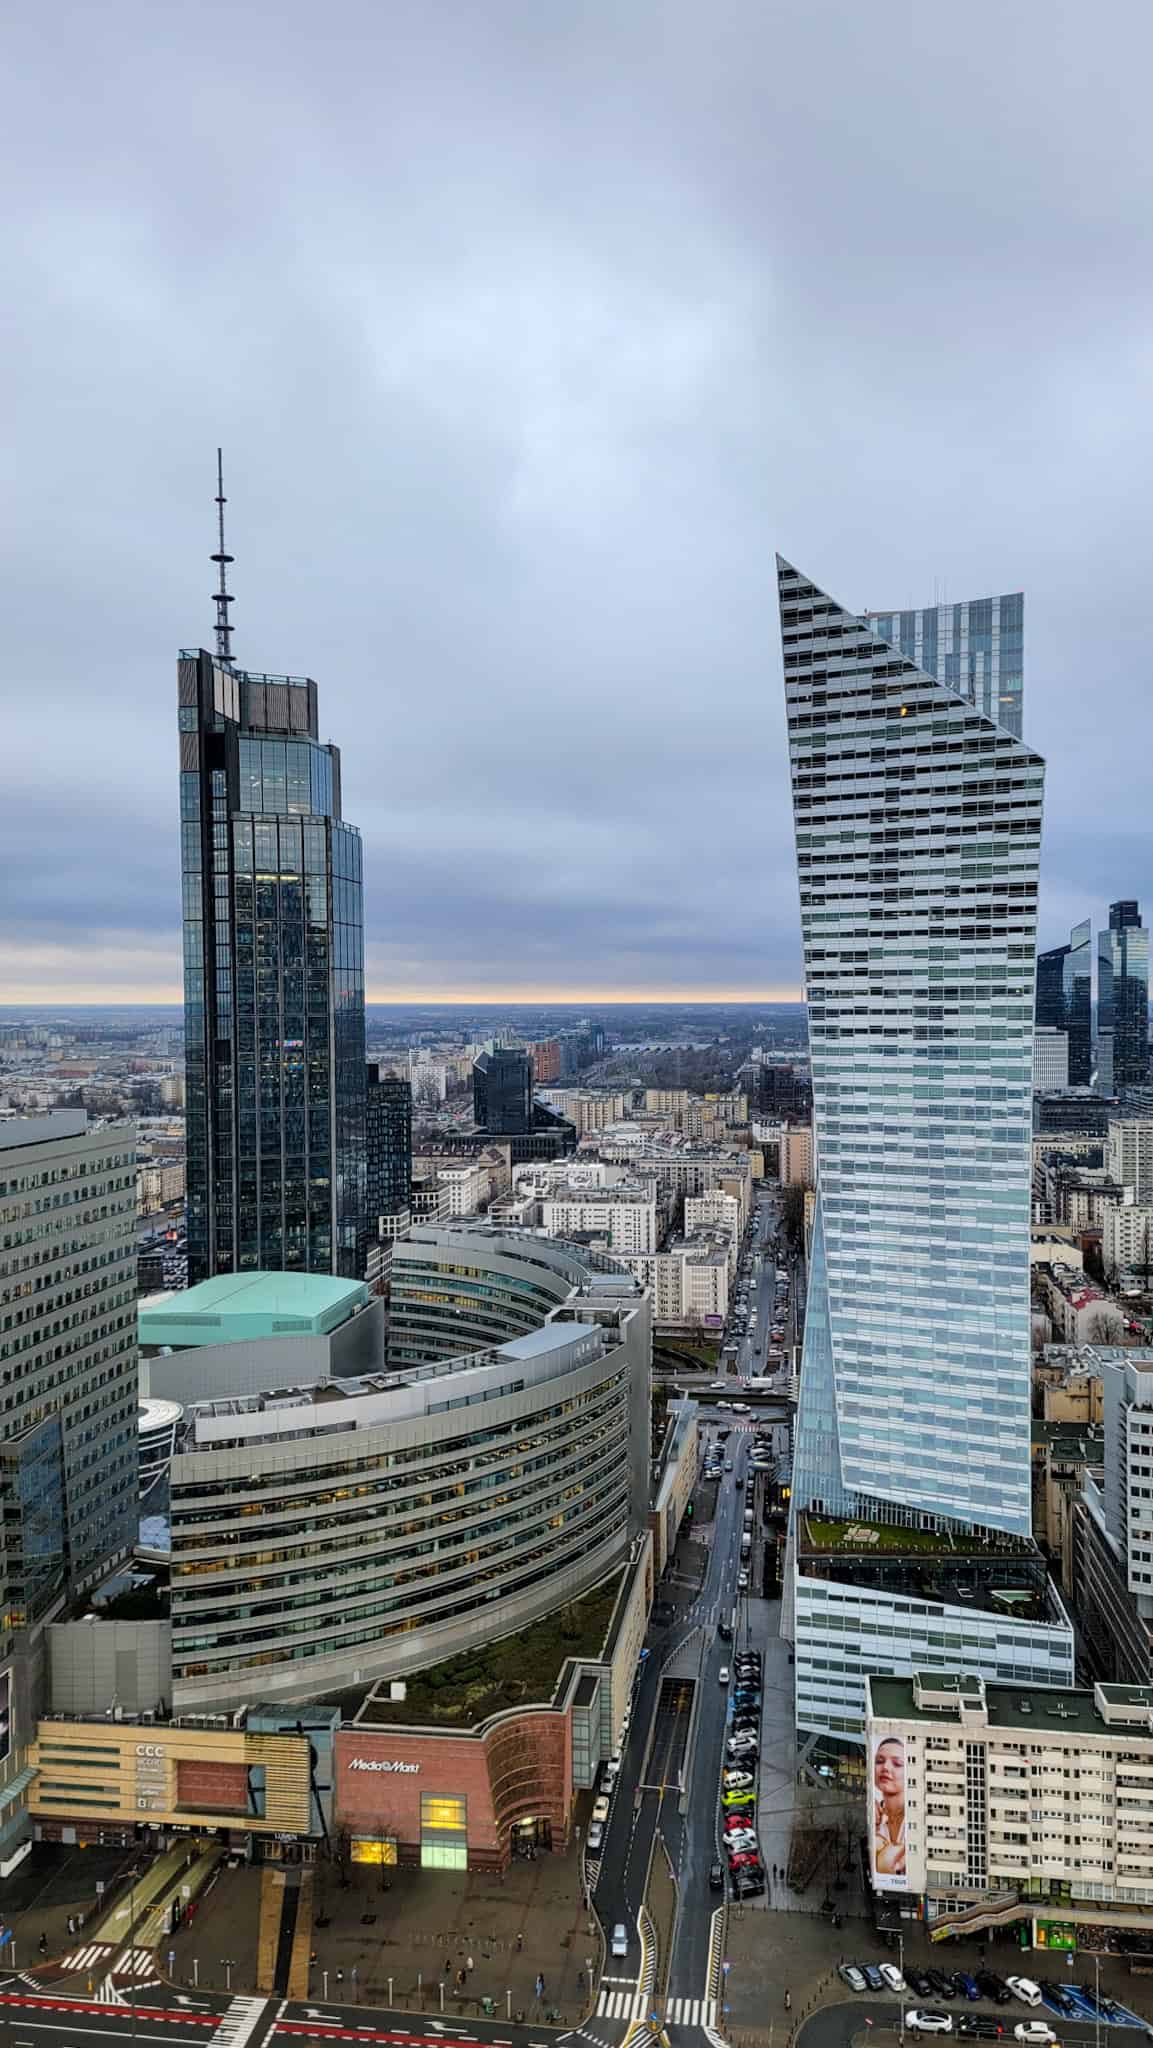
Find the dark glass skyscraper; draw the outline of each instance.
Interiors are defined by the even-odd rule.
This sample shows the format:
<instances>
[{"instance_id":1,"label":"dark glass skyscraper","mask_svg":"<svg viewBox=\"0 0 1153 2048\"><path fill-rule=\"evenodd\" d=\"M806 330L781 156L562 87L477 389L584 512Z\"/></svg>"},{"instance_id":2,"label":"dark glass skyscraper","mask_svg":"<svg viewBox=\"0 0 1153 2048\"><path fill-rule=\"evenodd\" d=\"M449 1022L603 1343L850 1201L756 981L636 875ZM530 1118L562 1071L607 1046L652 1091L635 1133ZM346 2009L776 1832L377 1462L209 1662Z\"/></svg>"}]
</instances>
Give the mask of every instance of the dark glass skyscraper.
<instances>
[{"instance_id":1,"label":"dark glass skyscraper","mask_svg":"<svg viewBox=\"0 0 1153 2048\"><path fill-rule=\"evenodd\" d=\"M366 1219L366 1092L361 845L358 830L342 821L339 751L318 739L316 684L312 680L244 671L202 650L182 650L178 669L185 993L189 1283L223 1272L260 1269L364 1273Z\"/></svg>"},{"instance_id":2,"label":"dark glass skyscraper","mask_svg":"<svg viewBox=\"0 0 1153 2048\"><path fill-rule=\"evenodd\" d=\"M370 1232L375 1232L380 1217L409 1205L411 1197L412 1163L412 1093L410 1083L398 1077L381 1073L378 1065L370 1063L367 1069L367 1208Z\"/></svg>"},{"instance_id":3,"label":"dark glass skyscraper","mask_svg":"<svg viewBox=\"0 0 1153 2048\"><path fill-rule=\"evenodd\" d=\"M475 1122L480 1129L495 1135L511 1135L529 1132L533 1129L532 1063L528 1054L521 1049L496 1047L492 1052L480 1055L475 1062L473 1072Z\"/></svg>"},{"instance_id":4,"label":"dark glass skyscraper","mask_svg":"<svg viewBox=\"0 0 1153 2048\"><path fill-rule=\"evenodd\" d=\"M1149 1069L1148 1022L1149 982L1149 932L1143 928L1137 900L1121 900L1109 906L1109 927L1098 934L1098 991L1099 1087L1106 1093L1147 1084Z\"/></svg>"},{"instance_id":5,"label":"dark glass skyscraper","mask_svg":"<svg viewBox=\"0 0 1153 2048\"><path fill-rule=\"evenodd\" d=\"M1038 954L1035 1006L1035 1024L1065 1032L1068 1037L1068 1080L1071 1087L1089 1087L1092 1077L1091 924L1087 920L1072 929L1069 943Z\"/></svg>"}]
</instances>

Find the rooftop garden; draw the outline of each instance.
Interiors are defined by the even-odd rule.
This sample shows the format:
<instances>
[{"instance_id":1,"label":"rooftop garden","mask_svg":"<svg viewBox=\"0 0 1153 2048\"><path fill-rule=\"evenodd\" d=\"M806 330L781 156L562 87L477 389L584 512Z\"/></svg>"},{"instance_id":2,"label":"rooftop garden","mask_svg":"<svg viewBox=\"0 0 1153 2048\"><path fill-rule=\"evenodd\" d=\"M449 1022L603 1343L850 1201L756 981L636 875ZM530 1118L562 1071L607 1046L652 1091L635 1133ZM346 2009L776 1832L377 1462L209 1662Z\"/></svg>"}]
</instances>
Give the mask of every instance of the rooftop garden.
<instances>
[{"instance_id":1,"label":"rooftop garden","mask_svg":"<svg viewBox=\"0 0 1153 2048\"><path fill-rule=\"evenodd\" d=\"M861 1556L891 1554L908 1556L919 1554L966 1556L1028 1551L1031 1546L999 1532L988 1534L925 1530L872 1521L824 1519L810 1514L804 1517L806 1546L810 1551L833 1555Z\"/></svg>"},{"instance_id":2,"label":"rooftop garden","mask_svg":"<svg viewBox=\"0 0 1153 2048\"><path fill-rule=\"evenodd\" d=\"M620 1573L589 1594L560 1608L528 1629L472 1651L467 1651L405 1679L407 1696L402 1702L374 1696L366 1702L361 1718L361 1724L422 1725L447 1729L467 1728L503 1710L552 1699L561 1669L568 1658L595 1659L601 1654L621 1584Z\"/></svg>"}]
</instances>

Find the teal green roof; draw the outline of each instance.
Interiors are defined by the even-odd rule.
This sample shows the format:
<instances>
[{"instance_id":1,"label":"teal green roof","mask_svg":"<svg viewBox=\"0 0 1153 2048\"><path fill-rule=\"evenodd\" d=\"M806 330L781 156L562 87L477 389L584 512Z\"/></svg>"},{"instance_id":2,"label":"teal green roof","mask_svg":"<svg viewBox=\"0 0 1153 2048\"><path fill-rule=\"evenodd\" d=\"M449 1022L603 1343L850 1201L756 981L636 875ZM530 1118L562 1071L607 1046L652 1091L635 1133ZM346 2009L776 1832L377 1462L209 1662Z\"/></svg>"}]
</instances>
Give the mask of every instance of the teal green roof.
<instances>
[{"instance_id":1,"label":"teal green roof","mask_svg":"<svg viewBox=\"0 0 1153 2048\"><path fill-rule=\"evenodd\" d=\"M345 1322L370 1295L365 1283L322 1274L255 1272L213 1277L183 1292L166 1295L141 1304L138 1319L140 1345L182 1347L233 1343L290 1335L323 1336Z\"/></svg>"}]
</instances>

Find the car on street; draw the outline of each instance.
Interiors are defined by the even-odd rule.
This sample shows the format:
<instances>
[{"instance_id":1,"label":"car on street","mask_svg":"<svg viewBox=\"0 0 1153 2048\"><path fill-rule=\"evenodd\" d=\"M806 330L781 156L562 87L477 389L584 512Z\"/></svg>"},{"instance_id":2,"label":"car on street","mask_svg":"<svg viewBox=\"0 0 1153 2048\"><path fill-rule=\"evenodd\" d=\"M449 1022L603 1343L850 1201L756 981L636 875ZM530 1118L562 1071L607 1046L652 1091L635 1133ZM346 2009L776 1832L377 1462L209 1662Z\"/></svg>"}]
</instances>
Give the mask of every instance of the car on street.
<instances>
[{"instance_id":1,"label":"car on street","mask_svg":"<svg viewBox=\"0 0 1153 2048\"><path fill-rule=\"evenodd\" d=\"M730 1725L733 1734L748 1733L759 1737L759 1715L744 1709L738 1709L734 1714Z\"/></svg>"},{"instance_id":2,"label":"car on street","mask_svg":"<svg viewBox=\"0 0 1153 2048\"><path fill-rule=\"evenodd\" d=\"M1022 2043L1035 2044L1035 2048L1047 2048L1047 2044L1053 2044L1057 2038L1053 2030L1044 2021L1033 2019L1017 2023L1013 2029L1014 2038Z\"/></svg>"},{"instance_id":3,"label":"car on street","mask_svg":"<svg viewBox=\"0 0 1153 2048\"><path fill-rule=\"evenodd\" d=\"M953 2032L954 2024L952 2015L922 2008L914 2008L906 2013L905 2022L907 2029L914 2034L947 2034Z\"/></svg>"},{"instance_id":4,"label":"car on street","mask_svg":"<svg viewBox=\"0 0 1153 2048\"><path fill-rule=\"evenodd\" d=\"M956 1971L953 1976L958 1996L963 1996L970 2001L976 2001L981 1995L976 1979L972 1974L964 1971Z\"/></svg>"},{"instance_id":5,"label":"car on street","mask_svg":"<svg viewBox=\"0 0 1153 2048\"><path fill-rule=\"evenodd\" d=\"M858 1993L866 1991L866 1981L860 1970L855 1965L840 1965L838 1973L844 1983L853 1991Z\"/></svg>"},{"instance_id":6,"label":"car on street","mask_svg":"<svg viewBox=\"0 0 1153 2048\"><path fill-rule=\"evenodd\" d=\"M977 1972L977 1982L982 1995L993 2000L1000 2005L1009 2003L1012 1995L1004 1979L995 1972L983 1970Z\"/></svg>"},{"instance_id":7,"label":"car on street","mask_svg":"<svg viewBox=\"0 0 1153 2048\"><path fill-rule=\"evenodd\" d=\"M867 1987L874 1993L883 1991L885 1987L884 1980L878 1967L870 1964L859 1965L866 1980Z\"/></svg>"},{"instance_id":8,"label":"car on street","mask_svg":"<svg viewBox=\"0 0 1153 2048\"><path fill-rule=\"evenodd\" d=\"M909 1988L918 1998L925 1998L931 1996L932 1988L927 1975L924 1971L914 1966L906 1967L906 1980Z\"/></svg>"},{"instance_id":9,"label":"car on street","mask_svg":"<svg viewBox=\"0 0 1153 2048\"><path fill-rule=\"evenodd\" d=\"M728 1686L730 1679L730 1668L726 1665L722 1665L718 1672L718 1683L723 1686Z\"/></svg>"},{"instance_id":10,"label":"car on street","mask_svg":"<svg viewBox=\"0 0 1153 2048\"><path fill-rule=\"evenodd\" d=\"M761 1677L761 1667L759 1659L755 1661L744 1654L738 1654L734 1667L737 1673L738 1678L746 1680L751 1683L759 1684Z\"/></svg>"},{"instance_id":11,"label":"car on street","mask_svg":"<svg viewBox=\"0 0 1153 2048\"><path fill-rule=\"evenodd\" d=\"M711 1864L709 1872L709 1889L714 1892L724 1892L724 1870L720 1861L716 1860Z\"/></svg>"},{"instance_id":12,"label":"car on street","mask_svg":"<svg viewBox=\"0 0 1153 2048\"><path fill-rule=\"evenodd\" d=\"M882 1963L879 1967L880 1975L885 1985L895 1994L900 1994L906 1990L906 1982L901 1972L897 1966L890 1963Z\"/></svg>"},{"instance_id":13,"label":"car on street","mask_svg":"<svg viewBox=\"0 0 1153 2048\"><path fill-rule=\"evenodd\" d=\"M758 1850L743 1850L730 1855L730 1870L762 1868Z\"/></svg>"},{"instance_id":14,"label":"car on street","mask_svg":"<svg viewBox=\"0 0 1153 2048\"><path fill-rule=\"evenodd\" d=\"M593 1822L603 1824L608 1821L610 1810L610 1800L606 1795L596 1799L592 1813Z\"/></svg>"},{"instance_id":15,"label":"car on street","mask_svg":"<svg viewBox=\"0 0 1153 2048\"><path fill-rule=\"evenodd\" d=\"M624 1923L616 1923L613 1928L611 1940L611 1953L614 1958L622 1958L627 1956L629 1943L626 1929Z\"/></svg>"},{"instance_id":16,"label":"car on street","mask_svg":"<svg viewBox=\"0 0 1153 2048\"><path fill-rule=\"evenodd\" d=\"M1033 2007L1039 2006L1043 2000L1040 1988L1034 1981L1022 1976L1010 1975L1006 1980L1009 1989L1016 1998L1027 2005Z\"/></svg>"},{"instance_id":17,"label":"car on street","mask_svg":"<svg viewBox=\"0 0 1153 2048\"><path fill-rule=\"evenodd\" d=\"M600 1851L603 1841L604 1829L602 1823L592 1822L589 1827L587 1837L587 1847L590 1852Z\"/></svg>"},{"instance_id":18,"label":"car on street","mask_svg":"<svg viewBox=\"0 0 1153 2048\"><path fill-rule=\"evenodd\" d=\"M759 1855L759 1842L755 1830L743 1829L726 1836L725 1844L726 1851L730 1856L743 1852L751 1852Z\"/></svg>"},{"instance_id":19,"label":"car on street","mask_svg":"<svg viewBox=\"0 0 1153 2048\"><path fill-rule=\"evenodd\" d=\"M755 1782L753 1773L744 1770L726 1769L723 1779L724 1789L751 1788Z\"/></svg>"},{"instance_id":20,"label":"car on street","mask_svg":"<svg viewBox=\"0 0 1153 2048\"><path fill-rule=\"evenodd\" d=\"M737 1584L738 1591L747 1591L749 1587L749 1574L747 1570L743 1569L738 1573Z\"/></svg>"},{"instance_id":21,"label":"car on street","mask_svg":"<svg viewBox=\"0 0 1153 2048\"><path fill-rule=\"evenodd\" d=\"M731 1873L733 1896L741 1900L760 1896L764 1894L766 1885L763 1869L759 1870L743 1870Z\"/></svg>"},{"instance_id":22,"label":"car on street","mask_svg":"<svg viewBox=\"0 0 1153 2048\"><path fill-rule=\"evenodd\" d=\"M1004 2035L1004 2024L992 2015L964 2011L958 2018L955 2031L959 2036L970 2039L995 2040Z\"/></svg>"}]
</instances>

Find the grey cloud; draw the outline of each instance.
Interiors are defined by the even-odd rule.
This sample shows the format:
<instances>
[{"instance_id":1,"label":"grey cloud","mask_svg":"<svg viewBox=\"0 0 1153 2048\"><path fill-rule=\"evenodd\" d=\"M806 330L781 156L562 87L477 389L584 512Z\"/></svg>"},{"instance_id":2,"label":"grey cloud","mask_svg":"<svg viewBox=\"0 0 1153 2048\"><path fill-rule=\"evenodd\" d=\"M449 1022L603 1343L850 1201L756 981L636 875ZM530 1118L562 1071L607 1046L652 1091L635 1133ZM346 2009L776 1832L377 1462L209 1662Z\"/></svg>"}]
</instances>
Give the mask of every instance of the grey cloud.
<instances>
[{"instance_id":1,"label":"grey cloud","mask_svg":"<svg viewBox=\"0 0 1153 2048\"><path fill-rule=\"evenodd\" d=\"M651 0L560 9L525 0L256 5L165 14L131 0L46 21L22 0L10 46L10 152L28 202L6 229L16 312L1 358L13 422L0 858L23 882L4 893L3 974L22 990L50 972L37 941L68 948L76 974L178 978L173 656L210 630L212 451L226 444L239 659L317 675L324 731L344 746L346 811L365 828L373 991L538 985L782 989L798 982L795 894L772 569L776 545L850 605L1027 589L1027 731L1049 760L1043 939L1117 895L1145 892L1146 645L1150 156L1144 89L1153 37L1148 11L1120 0L1110 22L1040 0L954 11L856 0Z\"/></svg>"}]
</instances>

